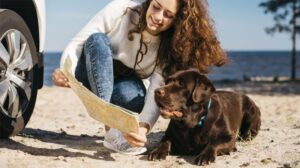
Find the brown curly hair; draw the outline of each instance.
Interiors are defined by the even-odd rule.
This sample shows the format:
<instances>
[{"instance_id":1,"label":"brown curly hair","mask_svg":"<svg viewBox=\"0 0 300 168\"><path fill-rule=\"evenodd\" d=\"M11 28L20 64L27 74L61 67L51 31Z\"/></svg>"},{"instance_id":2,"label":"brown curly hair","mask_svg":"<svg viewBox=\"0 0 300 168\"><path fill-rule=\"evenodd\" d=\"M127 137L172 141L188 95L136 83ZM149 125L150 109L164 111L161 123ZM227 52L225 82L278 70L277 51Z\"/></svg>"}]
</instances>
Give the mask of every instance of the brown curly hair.
<instances>
[{"instance_id":1,"label":"brown curly hair","mask_svg":"<svg viewBox=\"0 0 300 168\"><path fill-rule=\"evenodd\" d=\"M196 68L201 72L208 73L211 66L221 66L228 62L228 59L225 51L221 47L220 43L216 37L216 33L213 26L213 22L208 13L208 9L206 0L178 0L179 6L175 21L173 26L160 34L161 38L160 45L158 51L158 58L157 63L163 70L163 76L167 76L173 73L177 70L190 68L191 67ZM142 5L140 9L131 9L140 15L138 24L136 24L135 28L129 31L128 38L132 39L132 33L140 33L146 29L146 12L152 0L146 0ZM143 35L140 42L141 46L136 56L136 63L141 61L145 53L141 52L144 45L147 52L147 45L142 42ZM141 54L141 57L138 62L139 54Z\"/></svg>"}]
</instances>

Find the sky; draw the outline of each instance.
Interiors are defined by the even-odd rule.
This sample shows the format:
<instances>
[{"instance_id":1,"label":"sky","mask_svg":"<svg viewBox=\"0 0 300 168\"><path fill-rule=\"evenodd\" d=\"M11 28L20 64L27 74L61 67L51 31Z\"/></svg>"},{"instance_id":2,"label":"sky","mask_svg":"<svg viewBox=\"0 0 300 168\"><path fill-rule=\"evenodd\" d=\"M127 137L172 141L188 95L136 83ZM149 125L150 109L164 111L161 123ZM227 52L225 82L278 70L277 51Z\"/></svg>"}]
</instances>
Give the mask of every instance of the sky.
<instances>
[{"instance_id":1,"label":"sky","mask_svg":"<svg viewBox=\"0 0 300 168\"><path fill-rule=\"evenodd\" d=\"M216 32L223 48L228 51L261 50L291 50L291 39L289 34L283 33L277 33L272 36L265 33L265 28L274 24L271 14L264 14L264 9L258 6L263 0L209 0L209 6L210 14L214 21ZM62 52L68 43L95 14L102 9L105 5L112 0L46 0L46 19L47 24L46 29L46 37L45 52ZM300 40L297 45L298 51L300 47Z\"/></svg>"}]
</instances>

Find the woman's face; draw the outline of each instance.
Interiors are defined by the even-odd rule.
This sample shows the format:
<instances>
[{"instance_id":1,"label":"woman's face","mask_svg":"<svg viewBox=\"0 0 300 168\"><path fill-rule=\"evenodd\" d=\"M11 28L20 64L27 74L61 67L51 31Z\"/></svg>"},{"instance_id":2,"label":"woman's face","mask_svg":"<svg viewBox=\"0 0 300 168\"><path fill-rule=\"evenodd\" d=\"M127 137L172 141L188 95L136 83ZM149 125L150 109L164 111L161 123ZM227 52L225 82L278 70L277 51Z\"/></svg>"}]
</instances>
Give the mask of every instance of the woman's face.
<instances>
[{"instance_id":1,"label":"woman's face","mask_svg":"<svg viewBox=\"0 0 300 168\"><path fill-rule=\"evenodd\" d=\"M148 8L146 15L147 28L146 29L149 33L153 35L157 35L162 32L166 30L172 26L175 20L176 15L178 8L178 4L179 6L178 0L152 0Z\"/></svg>"}]
</instances>

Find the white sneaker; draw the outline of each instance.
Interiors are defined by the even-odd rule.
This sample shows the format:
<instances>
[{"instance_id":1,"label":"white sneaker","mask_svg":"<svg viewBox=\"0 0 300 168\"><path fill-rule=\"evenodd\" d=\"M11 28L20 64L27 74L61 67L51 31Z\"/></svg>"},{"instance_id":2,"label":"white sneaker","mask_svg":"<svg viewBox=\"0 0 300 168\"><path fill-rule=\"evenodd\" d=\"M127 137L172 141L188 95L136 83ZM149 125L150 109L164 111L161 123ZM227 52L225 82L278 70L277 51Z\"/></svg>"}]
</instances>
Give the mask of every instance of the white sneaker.
<instances>
[{"instance_id":1,"label":"white sneaker","mask_svg":"<svg viewBox=\"0 0 300 168\"><path fill-rule=\"evenodd\" d=\"M148 150L144 147L133 147L127 143L127 142L119 130L112 128L106 133L103 144L104 146L105 147L114 151L120 153L128 155L138 155L146 152Z\"/></svg>"}]
</instances>

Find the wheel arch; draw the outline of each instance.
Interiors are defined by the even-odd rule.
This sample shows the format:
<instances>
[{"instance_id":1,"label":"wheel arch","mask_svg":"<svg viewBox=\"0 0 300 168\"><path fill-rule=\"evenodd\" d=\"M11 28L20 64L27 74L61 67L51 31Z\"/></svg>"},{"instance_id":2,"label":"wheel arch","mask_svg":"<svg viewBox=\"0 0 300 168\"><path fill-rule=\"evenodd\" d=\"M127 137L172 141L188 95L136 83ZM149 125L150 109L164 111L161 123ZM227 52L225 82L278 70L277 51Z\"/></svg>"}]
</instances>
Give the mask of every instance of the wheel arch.
<instances>
[{"instance_id":1,"label":"wheel arch","mask_svg":"<svg viewBox=\"0 0 300 168\"><path fill-rule=\"evenodd\" d=\"M1 0L0 7L1 8L5 9L9 9L15 12L21 16L22 17L29 28L34 40L37 50L39 50L40 46L40 41L39 36L40 36L39 32L39 28L37 12L34 4L32 0L21 0L23 1L17 0Z\"/></svg>"},{"instance_id":2,"label":"wheel arch","mask_svg":"<svg viewBox=\"0 0 300 168\"><path fill-rule=\"evenodd\" d=\"M36 48L38 55L38 64L39 68L38 83L38 88L42 88L43 84L44 72L44 58L43 47L44 47L40 40L41 32L39 31L39 27L38 12L34 3L33 0L1 0L0 5L0 9L7 9L11 10L15 12L22 17L29 29L32 35Z\"/></svg>"}]
</instances>

